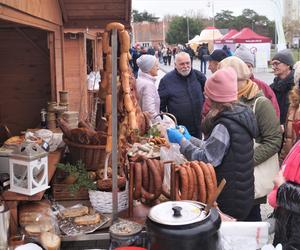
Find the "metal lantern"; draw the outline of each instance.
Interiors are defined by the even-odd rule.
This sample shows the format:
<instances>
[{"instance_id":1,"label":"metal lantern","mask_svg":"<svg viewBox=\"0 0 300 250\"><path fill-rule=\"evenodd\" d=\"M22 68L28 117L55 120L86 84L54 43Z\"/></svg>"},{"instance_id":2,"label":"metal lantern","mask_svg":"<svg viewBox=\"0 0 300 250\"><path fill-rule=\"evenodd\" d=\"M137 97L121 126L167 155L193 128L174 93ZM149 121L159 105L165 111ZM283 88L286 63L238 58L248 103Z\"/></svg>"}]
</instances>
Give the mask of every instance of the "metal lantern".
<instances>
[{"instance_id":1,"label":"metal lantern","mask_svg":"<svg viewBox=\"0 0 300 250\"><path fill-rule=\"evenodd\" d=\"M39 146L39 144L26 142L22 144L14 151L9 160L10 174L10 191L27 195L33 195L48 188L48 153Z\"/></svg>"}]
</instances>

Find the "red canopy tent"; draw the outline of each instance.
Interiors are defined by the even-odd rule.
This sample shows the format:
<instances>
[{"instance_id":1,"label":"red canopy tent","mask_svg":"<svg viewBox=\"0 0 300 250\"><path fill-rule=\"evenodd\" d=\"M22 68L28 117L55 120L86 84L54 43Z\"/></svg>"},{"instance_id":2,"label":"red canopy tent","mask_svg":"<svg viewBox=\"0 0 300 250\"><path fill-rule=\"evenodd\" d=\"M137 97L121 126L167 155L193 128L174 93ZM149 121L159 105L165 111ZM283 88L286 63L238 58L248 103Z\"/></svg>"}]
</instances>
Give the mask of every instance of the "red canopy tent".
<instances>
[{"instance_id":1,"label":"red canopy tent","mask_svg":"<svg viewBox=\"0 0 300 250\"><path fill-rule=\"evenodd\" d=\"M268 37L263 36L256 33L252 30L249 28L243 28L240 32L232 36L231 39L233 39L235 43L271 43L272 41L272 39Z\"/></svg>"},{"instance_id":2,"label":"red canopy tent","mask_svg":"<svg viewBox=\"0 0 300 250\"><path fill-rule=\"evenodd\" d=\"M230 38L233 38L231 37L235 35L239 32L235 29L230 29L228 33L227 33L222 37L219 39L215 40L215 44L221 44L234 43L234 41Z\"/></svg>"}]
</instances>

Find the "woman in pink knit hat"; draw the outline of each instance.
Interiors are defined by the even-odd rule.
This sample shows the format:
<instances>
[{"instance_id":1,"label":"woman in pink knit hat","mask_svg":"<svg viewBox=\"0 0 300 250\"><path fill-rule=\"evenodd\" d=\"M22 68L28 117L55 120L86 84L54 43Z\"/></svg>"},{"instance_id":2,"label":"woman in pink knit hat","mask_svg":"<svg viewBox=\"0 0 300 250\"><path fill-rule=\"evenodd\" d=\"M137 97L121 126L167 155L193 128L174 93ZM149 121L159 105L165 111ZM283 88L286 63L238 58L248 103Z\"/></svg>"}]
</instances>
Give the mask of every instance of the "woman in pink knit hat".
<instances>
[{"instance_id":1,"label":"woman in pink knit hat","mask_svg":"<svg viewBox=\"0 0 300 250\"><path fill-rule=\"evenodd\" d=\"M185 127L182 134L179 129L168 129L167 131L170 142L180 144L180 152L189 160L199 160L207 163L211 163L215 168L218 184L224 177L227 182L217 201L221 211L239 220L245 219L249 214L254 198L254 178L253 173L254 169L253 154L253 139L257 133L257 129L255 117L253 111L248 107L237 102L237 75L233 68L228 67L217 71L206 81L205 88L205 93L211 102L211 109L204 122L205 130L208 136L204 141L191 136Z\"/></svg>"}]
</instances>

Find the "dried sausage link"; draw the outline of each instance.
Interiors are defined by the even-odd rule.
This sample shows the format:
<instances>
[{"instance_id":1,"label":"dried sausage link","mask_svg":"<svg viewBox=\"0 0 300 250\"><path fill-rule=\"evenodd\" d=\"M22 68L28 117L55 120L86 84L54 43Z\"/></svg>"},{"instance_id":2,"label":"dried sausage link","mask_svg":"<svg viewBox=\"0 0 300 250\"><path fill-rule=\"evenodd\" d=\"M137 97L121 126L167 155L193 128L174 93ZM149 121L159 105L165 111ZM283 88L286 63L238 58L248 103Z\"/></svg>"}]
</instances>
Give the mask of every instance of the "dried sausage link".
<instances>
[{"instance_id":1,"label":"dried sausage link","mask_svg":"<svg viewBox=\"0 0 300 250\"><path fill-rule=\"evenodd\" d=\"M162 191L162 182L159 170L156 168L155 164L151 159L147 159L147 164L149 167L151 174L152 172L151 177L153 177L153 183L154 191L155 199L159 197Z\"/></svg>"},{"instance_id":2,"label":"dried sausage link","mask_svg":"<svg viewBox=\"0 0 300 250\"><path fill-rule=\"evenodd\" d=\"M212 164L208 163L207 164L207 165L210 171L214 186L214 193L215 193L217 189L217 184L218 186L217 181L215 169Z\"/></svg>"},{"instance_id":3,"label":"dried sausage link","mask_svg":"<svg viewBox=\"0 0 300 250\"><path fill-rule=\"evenodd\" d=\"M137 162L136 162L134 166L134 171L135 175L134 173L135 178L134 191L134 199L140 199L141 197L142 178L142 172L141 163Z\"/></svg>"},{"instance_id":4,"label":"dried sausage link","mask_svg":"<svg viewBox=\"0 0 300 250\"><path fill-rule=\"evenodd\" d=\"M210 203L212 198L214 194L214 186L213 181L211 176L210 171L208 167L204 162L200 161L199 164L204 174L206 186L207 188L207 199L206 203Z\"/></svg>"},{"instance_id":5,"label":"dried sausage link","mask_svg":"<svg viewBox=\"0 0 300 250\"><path fill-rule=\"evenodd\" d=\"M188 178L188 200L192 200L194 191L194 178L191 170L190 163L188 162L184 164L185 167L187 172Z\"/></svg>"},{"instance_id":6,"label":"dried sausage link","mask_svg":"<svg viewBox=\"0 0 300 250\"><path fill-rule=\"evenodd\" d=\"M188 180L188 176L187 171L184 166L182 166L179 168L180 184L180 196L181 200L187 200L188 198L188 189L189 185Z\"/></svg>"},{"instance_id":7,"label":"dried sausage link","mask_svg":"<svg viewBox=\"0 0 300 250\"><path fill-rule=\"evenodd\" d=\"M144 160L142 164L142 186L147 192L149 189L149 180L148 167L146 161Z\"/></svg>"},{"instance_id":8,"label":"dried sausage link","mask_svg":"<svg viewBox=\"0 0 300 250\"><path fill-rule=\"evenodd\" d=\"M204 178L204 175L202 170L200 166L199 166L197 161L192 161L191 163L191 167L195 170L197 177L198 194L198 198L197 200L203 203L206 203L206 186Z\"/></svg>"}]
</instances>

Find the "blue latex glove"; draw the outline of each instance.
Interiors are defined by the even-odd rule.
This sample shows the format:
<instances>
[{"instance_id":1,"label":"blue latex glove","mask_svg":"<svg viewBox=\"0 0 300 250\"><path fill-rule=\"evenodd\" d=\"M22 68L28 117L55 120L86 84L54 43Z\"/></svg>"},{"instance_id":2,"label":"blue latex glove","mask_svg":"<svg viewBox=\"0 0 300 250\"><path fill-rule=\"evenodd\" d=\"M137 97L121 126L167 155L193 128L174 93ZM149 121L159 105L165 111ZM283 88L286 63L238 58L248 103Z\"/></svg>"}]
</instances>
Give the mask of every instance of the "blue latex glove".
<instances>
[{"instance_id":1,"label":"blue latex glove","mask_svg":"<svg viewBox=\"0 0 300 250\"><path fill-rule=\"evenodd\" d=\"M172 143L176 143L181 144L181 141L183 137L184 137L182 133L180 133L178 129L174 128L171 128L167 129L167 132L169 140Z\"/></svg>"},{"instance_id":2,"label":"blue latex glove","mask_svg":"<svg viewBox=\"0 0 300 250\"><path fill-rule=\"evenodd\" d=\"M181 133L182 133L187 140L190 140L191 136L186 127L182 125L177 126L176 127L180 132ZM182 132L183 130L183 134Z\"/></svg>"}]
</instances>

